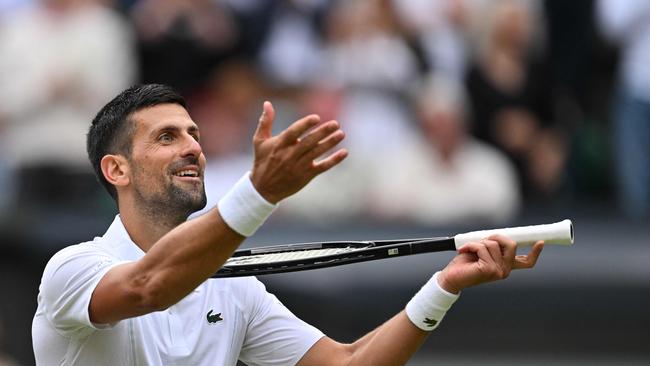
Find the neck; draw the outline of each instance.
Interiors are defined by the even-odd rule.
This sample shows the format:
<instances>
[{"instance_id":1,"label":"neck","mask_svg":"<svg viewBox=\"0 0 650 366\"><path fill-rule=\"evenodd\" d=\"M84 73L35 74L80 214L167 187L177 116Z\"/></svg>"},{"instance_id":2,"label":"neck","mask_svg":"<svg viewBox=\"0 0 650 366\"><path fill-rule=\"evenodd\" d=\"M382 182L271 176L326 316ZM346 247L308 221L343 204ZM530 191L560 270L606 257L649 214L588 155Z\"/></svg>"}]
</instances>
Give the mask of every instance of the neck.
<instances>
[{"instance_id":1,"label":"neck","mask_svg":"<svg viewBox=\"0 0 650 366\"><path fill-rule=\"evenodd\" d=\"M124 203L120 200L119 209L121 219L130 237L136 245L146 252L162 237L177 226L186 221L187 215L176 215L172 212L163 208L154 208L141 205Z\"/></svg>"}]
</instances>

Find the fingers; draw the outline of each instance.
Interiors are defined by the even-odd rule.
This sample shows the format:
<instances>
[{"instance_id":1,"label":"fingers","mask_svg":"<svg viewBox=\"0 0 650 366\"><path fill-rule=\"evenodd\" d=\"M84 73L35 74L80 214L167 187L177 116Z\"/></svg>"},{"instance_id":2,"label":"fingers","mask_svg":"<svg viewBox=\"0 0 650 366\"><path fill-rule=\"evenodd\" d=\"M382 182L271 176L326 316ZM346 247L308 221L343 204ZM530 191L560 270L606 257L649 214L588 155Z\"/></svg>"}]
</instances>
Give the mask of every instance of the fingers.
<instances>
[{"instance_id":1,"label":"fingers","mask_svg":"<svg viewBox=\"0 0 650 366\"><path fill-rule=\"evenodd\" d=\"M324 139L316 143L314 146L306 147L307 150L302 154L301 160L304 162L310 163L330 150L336 146L346 137L342 130L338 130L328 136Z\"/></svg>"},{"instance_id":2,"label":"fingers","mask_svg":"<svg viewBox=\"0 0 650 366\"><path fill-rule=\"evenodd\" d=\"M483 262L482 266L482 271L486 277L490 280L507 278L512 270L516 251L516 243L512 240L506 237L498 235L494 235L477 242L469 243L459 249L459 253L465 253L472 252L477 254L479 261Z\"/></svg>"},{"instance_id":3,"label":"fingers","mask_svg":"<svg viewBox=\"0 0 650 366\"><path fill-rule=\"evenodd\" d=\"M339 150L318 162L313 161L339 144L346 137L337 121L329 121L319 126L314 128L320 121L320 117L316 115L310 115L292 124L281 136L283 140L282 144L287 147L295 143L292 154L297 158L301 165L305 164L315 169L313 174L317 175L330 169L347 157L348 153L346 149Z\"/></svg>"},{"instance_id":4,"label":"fingers","mask_svg":"<svg viewBox=\"0 0 650 366\"><path fill-rule=\"evenodd\" d=\"M338 164L342 161L347 157L348 153L346 149L342 149L322 160L314 164L314 168L317 174L320 174L330 169Z\"/></svg>"},{"instance_id":5,"label":"fingers","mask_svg":"<svg viewBox=\"0 0 650 366\"><path fill-rule=\"evenodd\" d=\"M263 111L259 119L259 122L256 131L254 135L254 140L258 141L262 141L272 137L272 132L273 122L275 117L275 113L274 109L272 105L268 100L263 103Z\"/></svg>"},{"instance_id":6,"label":"fingers","mask_svg":"<svg viewBox=\"0 0 650 366\"><path fill-rule=\"evenodd\" d=\"M468 243L461 247L458 251L459 254L465 254L470 253L476 255L477 259L476 261L478 264L478 269L483 275L488 277L491 279L495 276L498 271L498 267L496 263L484 241L478 242L472 242Z\"/></svg>"},{"instance_id":7,"label":"fingers","mask_svg":"<svg viewBox=\"0 0 650 366\"><path fill-rule=\"evenodd\" d=\"M300 158L304 155L309 154L307 158L311 161L317 158L335 146L343 140L345 135L340 129L340 124L336 121L330 121L319 126L320 118L318 115L309 115L297 121L292 124L278 136L279 143L277 147L292 147L293 154L296 158ZM263 112L260 117L258 126L254 137L255 141L259 143L272 137L272 127L275 114L274 110L270 102L266 101L263 105Z\"/></svg>"},{"instance_id":8,"label":"fingers","mask_svg":"<svg viewBox=\"0 0 650 366\"><path fill-rule=\"evenodd\" d=\"M506 278L512 268L517 248L517 243L513 240L508 237L499 234L488 236L488 240L492 240L497 242L499 246L504 267L504 270L506 270Z\"/></svg>"},{"instance_id":9,"label":"fingers","mask_svg":"<svg viewBox=\"0 0 650 366\"><path fill-rule=\"evenodd\" d=\"M483 240L467 243L458 249L458 254L443 271L447 274L449 283L454 285L454 289L461 290L465 288L487 282L504 279L508 276L512 269L529 268L534 266L543 248L543 242L537 242L533 247L528 255L516 256L516 242L504 236L495 235Z\"/></svg>"},{"instance_id":10,"label":"fingers","mask_svg":"<svg viewBox=\"0 0 650 366\"><path fill-rule=\"evenodd\" d=\"M517 255L514 259L513 269L526 269L534 267L543 249L544 245L544 241L540 241L535 243L528 255Z\"/></svg>"},{"instance_id":11,"label":"fingers","mask_svg":"<svg viewBox=\"0 0 650 366\"><path fill-rule=\"evenodd\" d=\"M496 240L483 239L479 242L486 246L485 247L490 255L491 265L493 265L494 274L496 278L505 278L510 272L510 270L504 262L501 253L501 248Z\"/></svg>"},{"instance_id":12,"label":"fingers","mask_svg":"<svg viewBox=\"0 0 650 366\"><path fill-rule=\"evenodd\" d=\"M295 144L301 136L319 123L320 123L320 117L317 115L309 115L295 122L288 127L280 136L281 144L285 146Z\"/></svg>"},{"instance_id":13,"label":"fingers","mask_svg":"<svg viewBox=\"0 0 650 366\"><path fill-rule=\"evenodd\" d=\"M324 139L329 139L333 137L338 140L335 143L326 148L321 148L315 153L310 154L312 160L321 155L334 146L344 138L344 134L340 129L340 124L336 121L329 121L317 127L300 139L297 147L301 155L311 152L316 147L320 146Z\"/></svg>"}]
</instances>

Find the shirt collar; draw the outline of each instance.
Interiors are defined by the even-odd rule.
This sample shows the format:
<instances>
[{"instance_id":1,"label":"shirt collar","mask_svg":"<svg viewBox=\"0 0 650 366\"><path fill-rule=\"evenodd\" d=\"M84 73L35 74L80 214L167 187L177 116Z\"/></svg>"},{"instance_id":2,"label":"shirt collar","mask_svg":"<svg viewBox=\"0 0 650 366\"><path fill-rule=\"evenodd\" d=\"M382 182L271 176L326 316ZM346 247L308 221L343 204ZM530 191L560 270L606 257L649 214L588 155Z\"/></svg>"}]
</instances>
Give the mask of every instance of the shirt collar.
<instances>
[{"instance_id":1,"label":"shirt collar","mask_svg":"<svg viewBox=\"0 0 650 366\"><path fill-rule=\"evenodd\" d=\"M122 222L119 214L118 214L102 238L104 242L120 259L134 261L142 258L145 254L131 239Z\"/></svg>"}]
</instances>

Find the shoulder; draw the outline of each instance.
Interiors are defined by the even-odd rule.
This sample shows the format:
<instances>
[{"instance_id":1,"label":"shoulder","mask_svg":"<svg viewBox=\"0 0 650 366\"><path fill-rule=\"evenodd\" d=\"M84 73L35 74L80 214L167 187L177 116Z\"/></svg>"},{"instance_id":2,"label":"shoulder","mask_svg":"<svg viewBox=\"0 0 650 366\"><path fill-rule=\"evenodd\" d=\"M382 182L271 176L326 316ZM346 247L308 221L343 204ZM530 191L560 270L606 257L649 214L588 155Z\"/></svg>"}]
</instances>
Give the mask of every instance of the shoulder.
<instances>
[{"instance_id":1,"label":"shoulder","mask_svg":"<svg viewBox=\"0 0 650 366\"><path fill-rule=\"evenodd\" d=\"M70 264L77 262L90 262L106 260L118 260L118 258L107 249L100 244L102 239L96 237L93 241L89 241L69 246L60 250L51 257L45 268L44 273L48 273L53 271L63 265Z\"/></svg>"},{"instance_id":2,"label":"shoulder","mask_svg":"<svg viewBox=\"0 0 650 366\"><path fill-rule=\"evenodd\" d=\"M78 336L93 328L88 315L88 306L94 290L97 284L109 269L122 262L102 245L101 238L97 238L93 241L70 246L59 251L50 259L45 267L39 288L38 305L45 317L58 332L67 336Z\"/></svg>"},{"instance_id":3,"label":"shoulder","mask_svg":"<svg viewBox=\"0 0 650 366\"><path fill-rule=\"evenodd\" d=\"M65 288L72 283L90 277L108 267L121 261L106 248L100 245L101 238L96 238L95 240L74 245L62 249L51 257L45 267L41 281L42 289L46 295L50 291L58 292Z\"/></svg>"}]
</instances>

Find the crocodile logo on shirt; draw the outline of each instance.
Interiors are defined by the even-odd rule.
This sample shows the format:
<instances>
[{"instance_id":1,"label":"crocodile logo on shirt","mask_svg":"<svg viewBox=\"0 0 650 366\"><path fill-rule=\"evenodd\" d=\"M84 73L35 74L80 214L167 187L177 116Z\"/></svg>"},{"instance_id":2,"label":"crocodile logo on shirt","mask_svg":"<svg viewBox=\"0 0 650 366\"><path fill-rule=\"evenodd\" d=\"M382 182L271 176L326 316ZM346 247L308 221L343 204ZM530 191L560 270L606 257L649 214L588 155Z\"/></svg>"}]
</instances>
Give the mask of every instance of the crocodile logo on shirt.
<instances>
[{"instance_id":1,"label":"crocodile logo on shirt","mask_svg":"<svg viewBox=\"0 0 650 366\"><path fill-rule=\"evenodd\" d=\"M432 327L436 325L437 323L438 322L434 319L429 318L425 318L425 320L423 321L428 327Z\"/></svg>"},{"instance_id":2,"label":"crocodile logo on shirt","mask_svg":"<svg viewBox=\"0 0 650 366\"><path fill-rule=\"evenodd\" d=\"M212 315L213 311L212 308L207 314L207 319L208 323L216 323L223 320L222 316L221 318L221 313L219 313Z\"/></svg>"}]
</instances>

